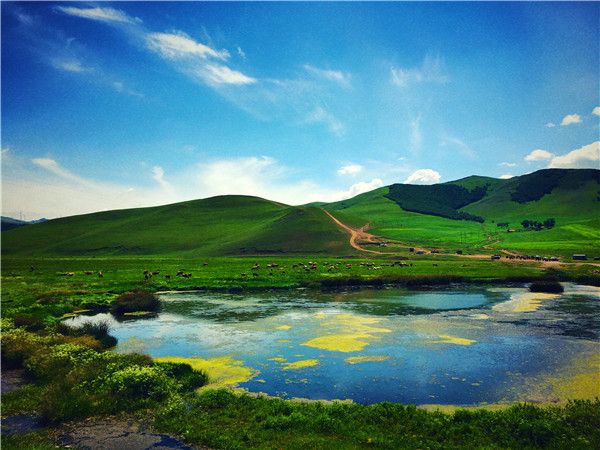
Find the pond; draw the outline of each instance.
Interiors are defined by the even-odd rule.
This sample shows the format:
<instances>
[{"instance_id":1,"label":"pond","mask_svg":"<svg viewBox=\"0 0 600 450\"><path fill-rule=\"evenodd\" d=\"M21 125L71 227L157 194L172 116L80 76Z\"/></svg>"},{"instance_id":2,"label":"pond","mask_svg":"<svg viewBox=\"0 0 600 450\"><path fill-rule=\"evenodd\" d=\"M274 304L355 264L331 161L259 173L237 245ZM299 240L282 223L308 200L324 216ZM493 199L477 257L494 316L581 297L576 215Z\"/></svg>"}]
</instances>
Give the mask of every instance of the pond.
<instances>
[{"instance_id":1,"label":"pond","mask_svg":"<svg viewBox=\"0 0 600 450\"><path fill-rule=\"evenodd\" d=\"M362 403L389 401L406 403L471 405L515 401L557 401L565 398L600 395L598 384L600 315L600 288L566 284L564 294L530 293L524 286L503 288L457 286L450 288L420 291L399 289L360 290L328 293L300 290L254 294L177 293L161 295L162 312L153 318L140 318L118 322L109 314L75 317L66 321L76 327L87 321L108 320L119 342L116 352L145 352L158 359L189 362L195 367L207 370L214 386L232 386L286 398L325 399L348 399Z\"/></svg>"}]
</instances>

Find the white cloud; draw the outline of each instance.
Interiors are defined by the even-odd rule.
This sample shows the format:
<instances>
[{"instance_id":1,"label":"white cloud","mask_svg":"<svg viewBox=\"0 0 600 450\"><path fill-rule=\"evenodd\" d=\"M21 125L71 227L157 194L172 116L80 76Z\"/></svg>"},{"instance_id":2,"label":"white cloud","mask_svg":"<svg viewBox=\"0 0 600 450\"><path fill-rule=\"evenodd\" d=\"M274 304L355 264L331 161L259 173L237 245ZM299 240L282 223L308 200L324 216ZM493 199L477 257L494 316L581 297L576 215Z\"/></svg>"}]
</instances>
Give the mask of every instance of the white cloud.
<instances>
[{"instance_id":1,"label":"white cloud","mask_svg":"<svg viewBox=\"0 0 600 450\"><path fill-rule=\"evenodd\" d=\"M358 164L350 164L343 166L336 171L340 175L353 175L357 174L363 170L363 166L362 166Z\"/></svg>"},{"instance_id":2,"label":"white cloud","mask_svg":"<svg viewBox=\"0 0 600 450\"><path fill-rule=\"evenodd\" d=\"M561 124L563 126L567 126L573 124L580 123L581 121L581 117L577 114L569 114L571 115L567 115L562 119Z\"/></svg>"},{"instance_id":3,"label":"white cloud","mask_svg":"<svg viewBox=\"0 0 600 450\"><path fill-rule=\"evenodd\" d=\"M600 116L600 106L596 106L592 111L592 115Z\"/></svg>"},{"instance_id":4,"label":"white cloud","mask_svg":"<svg viewBox=\"0 0 600 450\"><path fill-rule=\"evenodd\" d=\"M229 58L229 52L226 50L217 51L208 46L194 40L186 34L181 31L176 33L150 33L146 35L146 41L149 49L159 53L165 58L174 60L192 57L199 57L203 59L210 57L225 60Z\"/></svg>"},{"instance_id":5,"label":"white cloud","mask_svg":"<svg viewBox=\"0 0 600 450\"><path fill-rule=\"evenodd\" d=\"M556 126L553 122L549 122L545 124L545 127L550 128L552 128Z\"/></svg>"},{"instance_id":6,"label":"white cloud","mask_svg":"<svg viewBox=\"0 0 600 450\"><path fill-rule=\"evenodd\" d=\"M501 179L509 179L514 177L514 175L510 174L505 174L498 177Z\"/></svg>"},{"instance_id":7,"label":"white cloud","mask_svg":"<svg viewBox=\"0 0 600 450\"><path fill-rule=\"evenodd\" d=\"M81 62L75 59L52 59L51 62L53 67L60 70L68 72L77 73L93 72L93 69L88 67L83 66Z\"/></svg>"},{"instance_id":8,"label":"white cloud","mask_svg":"<svg viewBox=\"0 0 600 450\"><path fill-rule=\"evenodd\" d=\"M322 69L321 69L308 64L304 65L304 69L311 74L315 76L323 78L327 80L332 81L336 83L345 88L349 88L351 85L351 74L336 70Z\"/></svg>"},{"instance_id":9,"label":"white cloud","mask_svg":"<svg viewBox=\"0 0 600 450\"><path fill-rule=\"evenodd\" d=\"M415 171L407 177L404 183L407 184L417 184L426 185L439 183L441 177L440 173L434 170L430 169L420 169Z\"/></svg>"},{"instance_id":10,"label":"white cloud","mask_svg":"<svg viewBox=\"0 0 600 450\"><path fill-rule=\"evenodd\" d=\"M420 66L415 68L391 68L391 79L392 83L400 87L405 88L415 84L426 83L432 83L443 84L449 82L449 77L446 71L444 60L439 56L434 57L426 56Z\"/></svg>"},{"instance_id":11,"label":"white cloud","mask_svg":"<svg viewBox=\"0 0 600 450\"><path fill-rule=\"evenodd\" d=\"M86 184L86 180L83 179L67 169L64 168L54 160L49 158L35 158L30 161L34 164L63 179L68 181L73 182L80 184Z\"/></svg>"},{"instance_id":12,"label":"white cloud","mask_svg":"<svg viewBox=\"0 0 600 450\"><path fill-rule=\"evenodd\" d=\"M238 71L233 70L226 66L220 65L208 64L198 70L197 74L209 84L226 84L239 85L252 84L257 82L257 80Z\"/></svg>"},{"instance_id":13,"label":"white cloud","mask_svg":"<svg viewBox=\"0 0 600 450\"><path fill-rule=\"evenodd\" d=\"M157 182L160 187L167 191L172 191L173 187L172 186L164 177L164 169L160 166L154 166L152 169L152 175L153 179Z\"/></svg>"},{"instance_id":14,"label":"white cloud","mask_svg":"<svg viewBox=\"0 0 600 450\"><path fill-rule=\"evenodd\" d=\"M527 161L535 161L546 160L551 159L554 155L551 153L545 150L541 149L535 149L523 158Z\"/></svg>"},{"instance_id":15,"label":"white cloud","mask_svg":"<svg viewBox=\"0 0 600 450\"><path fill-rule=\"evenodd\" d=\"M237 48L237 52L239 56L243 59L246 59L246 55L244 51L243 51L241 47L238 46Z\"/></svg>"},{"instance_id":16,"label":"white cloud","mask_svg":"<svg viewBox=\"0 0 600 450\"><path fill-rule=\"evenodd\" d=\"M564 155L557 155L553 156L548 165L549 168L589 168L600 169L600 141L596 141L592 143L571 151Z\"/></svg>"},{"instance_id":17,"label":"white cloud","mask_svg":"<svg viewBox=\"0 0 600 450\"><path fill-rule=\"evenodd\" d=\"M499 164L499 166L506 167L514 167L518 165L515 163L503 162Z\"/></svg>"},{"instance_id":18,"label":"white cloud","mask_svg":"<svg viewBox=\"0 0 600 450\"><path fill-rule=\"evenodd\" d=\"M307 115L304 122L308 124L321 123L325 125L329 130L333 134L339 137L344 134L345 130L344 124L332 114L319 105L314 110Z\"/></svg>"},{"instance_id":19,"label":"white cloud","mask_svg":"<svg viewBox=\"0 0 600 450\"><path fill-rule=\"evenodd\" d=\"M378 188L383 186L384 184L382 180L378 178L375 178L368 182L360 182L352 185L348 190L341 194L341 198L339 199L351 198L355 196Z\"/></svg>"},{"instance_id":20,"label":"white cloud","mask_svg":"<svg viewBox=\"0 0 600 450\"><path fill-rule=\"evenodd\" d=\"M138 18L134 18L129 16L125 13L123 11L108 7L80 8L59 6L56 8L66 14L92 20L121 23L138 23L142 21Z\"/></svg>"}]
</instances>

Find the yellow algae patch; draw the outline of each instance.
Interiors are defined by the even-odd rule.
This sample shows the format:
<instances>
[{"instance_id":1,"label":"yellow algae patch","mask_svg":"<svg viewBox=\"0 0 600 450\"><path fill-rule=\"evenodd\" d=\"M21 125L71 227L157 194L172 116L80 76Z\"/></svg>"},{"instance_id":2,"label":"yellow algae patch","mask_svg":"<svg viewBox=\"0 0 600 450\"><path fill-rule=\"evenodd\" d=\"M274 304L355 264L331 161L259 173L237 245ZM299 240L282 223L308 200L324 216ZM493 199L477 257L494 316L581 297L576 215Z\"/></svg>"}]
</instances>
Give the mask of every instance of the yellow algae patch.
<instances>
[{"instance_id":1,"label":"yellow algae patch","mask_svg":"<svg viewBox=\"0 0 600 450\"><path fill-rule=\"evenodd\" d=\"M187 363L195 370L200 370L206 372L209 378L209 383L200 389L210 388L233 387L240 383L248 381L257 375L260 372L252 368L243 366L243 362L234 359L230 356L222 356L224 357L206 358L208 359L199 358L167 357L155 358L155 361L162 362Z\"/></svg>"},{"instance_id":2,"label":"yellow algae patch","mask_svg":"<svg viewBox=\"0 0 600 450\"><path fill-rule=\"evenodd\" d=\"M441 339L440 340L432 341L433 343L450 344L467 346L472 344L476 342L476 340L447 335L439 335L437 336Z\"/></svg>"},{"instance_id":3,"label":"yellow algae patch","mask_svg":"<svg viewBox=\"0 0 600 450\"><path fill-rule=\"evenodd\" d=\"M276 341L276 342L281 343L289 343L292 341L288 339L279 339L277 340Z\"/></svg>"},{"instance_id":4,"label":"yellow algae patch","mask_svg":"<svg viewBox=\"0 0 600 450\"><path fill-rule=\"evenodd\" d=\"M551 385L553 393L561 400L574 399L593 399L600 396L600 352L589 357L577 359L572 363L564 374L552 375L547 378L547 383Z\"/></svg>"},{"instance_id":5,"label":"yellow algae patch","mask_svg":"<svg viewBox=\"0 0 600 450\"><path fill-rule=\"evenodd\" d=\"M470 317L476 320L485 320L490 318L490 316L484 313L480 314L476 314Z\"/></svg>"},{"instance_id":6,"label":"yellow algae patch","mask_svg":"<svg viewBox=\"0 0 600 450\"><path fill-rule=\"evenodd\" d=\"M380 318L361 316L348 313L323 315L323 319L328 318L321 323L321 327L329 329L330 334L311 339L301 344L302 345L331 351L348 352L360 351L369 345L370 341L379 339L375 334L392 332L392 330L385 328L373 326L384 320Z\"/></svg>"},{"instance_id":7,"label":"yellow algae patch","mask_svg":"<svg viewBox=\"0 0 600 450\"><path fill-rule=\"evenodd\" d=\"M294 370L315 366L319 364L319 360L315 359L307 359L289 363L287 363L283 366L283 370Z\"/></svg>"},{"instance_id":8,"label":"yellow algae patch","mask_svg":"<svg viewBox=\"0 0 600 450\"><path fill-rule=\"evenodd\" d=\"M292 328L290 325L282 325L275 328L278 330L288 330Z\"/></svg>"},{"instance_id":9,"label":"yellow algae patch","mask_svg":"<svg viewBox=\"0 0 600 450\"><path fill-rule=\"evenodd\" d=\"M345 363L346 362L350 364L356 364L366 362L379 362L384 361L389 359L389 357L387 356L355 356L353 357L349 357L345 359Z\"/></svg>"},{"instance_id":10,"label":"yellow algae patch","mask_svg":"<svg viewBox=\"0 0 600 450\"><path fill-rule=\"evenodd\" d=\"M505 302L497 304L492 307L493 310L503 312L512 312L516 313L525 312L532 312L536 311L541 307L541 303L546 300L550 300L558 298L560 294L525 292L524 292L511 295L511 299Z\"/></svg>"},{"instance_id":11,"label":"yellow algae patch","mask_svg":"<svg viewBox=\"0 0 600 450\"><path fill-rule=\"evenodd\" d=\"M343 352L351 352L363 350L369 343L364 339L375 338L371 335L367 334L338 334L334 335L328 335L315 338L300 344L302 345L325 350Z\"/></svg>"},{"instance_id":12,"label":"yellow algae patch","mask_svg":"<svg viewBox=\"0 0 600 450\"><path fill-rule=\"evenodd\" d=\"M282 362L286 362L287 360L286 358L280 357L271 357L273 358L268 358L268 360L273 361Z\"/></svg>"}]
</instances>

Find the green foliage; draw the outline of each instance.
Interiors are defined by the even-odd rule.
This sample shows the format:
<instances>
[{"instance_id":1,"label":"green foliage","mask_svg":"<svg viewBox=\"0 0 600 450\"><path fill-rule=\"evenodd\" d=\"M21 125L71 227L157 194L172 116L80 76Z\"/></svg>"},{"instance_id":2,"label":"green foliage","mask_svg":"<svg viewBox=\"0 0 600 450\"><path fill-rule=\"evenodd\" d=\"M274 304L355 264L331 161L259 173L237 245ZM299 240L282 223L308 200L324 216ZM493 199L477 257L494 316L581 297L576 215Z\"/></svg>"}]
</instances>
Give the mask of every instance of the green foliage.
<instances>
[{"instance_id":1,"label":"green foliage","mask_svg":"<svg viewBox=\"0 0 600 450\"><path fill-rule=\"evenodd\" d=\"M477 201L484 197L487 191L487 185L475 187L472 191L458 185L450 184L422 185L416 185L394 184L389 187L389 192L386 197L397 203L403 210L447 218L455 220L469 220L479 222L485 222L482 217L473 215L459 210L469 204Z\"/></svg>"},{"instance_id":2,"label":"green foliage","mask_svg":"<svg viewBox=\"0 0 600 450\"><path fill-rule=\"evenodd\" d=\"M254 398L221 390L204 392L192 398L178 399L176 404L159 408L156 425L163 431L183 435L190 443L219 448L314 448L318 449L339 448L361 448L371 446L393 449L406 448L568 448L594 449L600 442L600 401L585 401L571 402L564 406L540 407L529 405L517 405L501 411L459 410L452 414L425 411L414 406L386 402L370 405L345 403L293 402L263 397Z\"/></svg>"},{"instance_id":3,"label":"green foliage","mask_svg":"<svg viewBox=\"0 0 600 450\"><path fill-rule=\"evenodd\" d=\"M174 384L165 372L156 367L142 366L129 366L122 369L114 371L105 377L102 384L109 390L111 395L118 396L122 396L133 399L148 398L155 400L160 400L168 396L169 392L174 390Z\"/></svg>"},{"instance_id":4,"label":"green foliage","mask_svg":"<svg viewBox=\"0 0 600 450\"><path fill-rule=\"evenodd\" d=\"M511 195L511 199L515 202L522 203L526 203L539 200L544 196L551 193L553 190L562 184L571 189L576 189L588 181L595 181L600 184L600 171L588 169L581 169L577 171L577 176L573 177L573 171L566 169L545 169L519 177L514 190Z\"/></svg>"},{"instance_id":5,"label":"green foliage","mask_svg":"<svg viewBox=\"0 0 600 450\"><path fill-rule=\"evenodd\" d=\"M160 300L154 293L140 289L136 289L132 291L125 293L116 298L111 304L110 309L114 315L119 316L129 312L146 311L153 311L155 312L160 310Z\"/></svg>"},{"instance_id":6,"label":"green foliage","mask_svg":"<svg viewBox=\"0 0 600 450\"><path fill-rule=\"evenodd\" d=\"M207 384L208 382L208 375L202 371L193 370L189 364L183 363L163 362L155 363L156 367L165 373L167 377L177 379L181 387L180 389L184 391L191 391Z\"/></svg>"}]
</instances>

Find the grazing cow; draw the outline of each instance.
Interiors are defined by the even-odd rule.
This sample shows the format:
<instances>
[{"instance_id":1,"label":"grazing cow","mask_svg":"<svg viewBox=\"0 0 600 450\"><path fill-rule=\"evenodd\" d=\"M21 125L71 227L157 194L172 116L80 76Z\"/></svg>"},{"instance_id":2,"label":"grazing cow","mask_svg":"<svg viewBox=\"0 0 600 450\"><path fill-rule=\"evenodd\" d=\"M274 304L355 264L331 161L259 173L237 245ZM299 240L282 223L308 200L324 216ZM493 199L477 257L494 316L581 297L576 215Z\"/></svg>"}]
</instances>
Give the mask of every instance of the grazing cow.
<instances>
[{"instance_id":1,"label":"grazing cow","mask_svg":"<svg viewBox=\"0 0 600 450\"><path fill-rule=\"evenodd\" d=\"M158 275L160 274L160 271L155 271L151 273L153 274L151 275L155 275L153 276Z\"/></svg>"},{"instance_id":2,"label":"grazing cow","mask_svg":"<svg viewBox=\"0 0 600 450\"><path fill-rule=\"evenodd\" d=\"M93 272L91 271L85 271L85 273L84 271L85 275L92 275Z\"/></svg>"},{"instance_id":3,"label":"grazing cow","mask_svg":"<svg viewBox=\"0 0 600 450\"><path fill-rule=\"evenodd\" d=\"M104 276L102 271L98 271L98 277L102 278Z\"/></svg>"}]
</instances>

